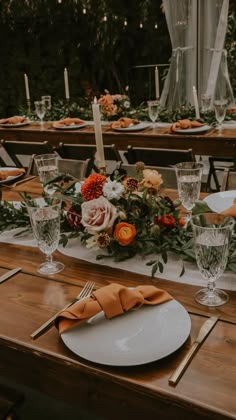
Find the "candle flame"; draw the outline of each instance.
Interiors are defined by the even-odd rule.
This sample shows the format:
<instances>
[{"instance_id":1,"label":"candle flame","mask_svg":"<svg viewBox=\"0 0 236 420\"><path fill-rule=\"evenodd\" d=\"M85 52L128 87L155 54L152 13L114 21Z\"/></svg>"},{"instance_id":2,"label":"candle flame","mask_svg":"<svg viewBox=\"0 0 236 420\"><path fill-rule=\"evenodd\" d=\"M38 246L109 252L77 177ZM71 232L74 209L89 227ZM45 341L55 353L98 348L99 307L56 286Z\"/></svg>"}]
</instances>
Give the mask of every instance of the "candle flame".
<instances>
[{"instance_id":1,"label":"candle flame","mask_svg":"<svg viewBox=\"0 0 236 420\"><path fill-rule=\"evenodd\" d=\"M97 104L97 97L95 95L94 100L94 104Z\"/></svg>"}]
</instances>

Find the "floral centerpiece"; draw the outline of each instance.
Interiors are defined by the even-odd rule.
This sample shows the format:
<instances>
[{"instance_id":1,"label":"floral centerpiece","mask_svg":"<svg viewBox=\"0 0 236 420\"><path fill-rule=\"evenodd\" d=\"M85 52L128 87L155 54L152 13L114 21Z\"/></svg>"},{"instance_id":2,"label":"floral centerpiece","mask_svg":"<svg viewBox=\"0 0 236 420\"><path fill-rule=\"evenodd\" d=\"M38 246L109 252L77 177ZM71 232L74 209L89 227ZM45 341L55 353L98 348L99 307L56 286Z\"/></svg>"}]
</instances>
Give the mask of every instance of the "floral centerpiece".
<instances>
[{"instance_id":1,"label":"floral centerpiece","mask_svg":"<svg viewBox=\"0 0 236 420\"><path fill-rule=\"evenodd\" d=\"M48 183L53 185L56 189L56 194L63 198L63 209L61 217L61 242L65 247L71 238L79 237L84 246L95 249L97 259L112 258L117 262L136 256L145 257L149 256L145 263L152 267L152 277L157 272L163 272L165 263L167 263L169 251L178 254L182 259L183 265L180 276L184 274L185 270L184 261L195 262L195 254L193 248L193 236L190 224L185 225L185 221L181 216L180 200L173 201L165 194L164 181L161 174L155 170L145 169L143 162L137 162L136 167L136 177L129 177L123 169L117 170L109 176L98 174L92 174L84 181L78 184L78 180L68 175L60 174ZM2 216L0 223L0 232L16 228L30 229L30 222L25 203L16 207L11 203L0 201L0 212ZM228 268L236 273L236 252L235 248L236 236L233 235L228 262ZM195 214L207 211L211 211L204 202L198 202L194 210ZM21 194L25 200L30 200L29 195Z\"/></svg>"},{"instance_id":2,"label":"floral centerpiece","mask_svg":"<svg viewBox=\"0 0 236 420\"><path fill-rule=\"evenodd\" d=\"M130 100L128 96L126 95L116 94L112 95L108 92L110 91L105 90L105 95L101 95L98 101L100 103L101 107L101 111L104 117L110 119L119 117L129 110L130 106Z\"/></svg>"}]
</instances>

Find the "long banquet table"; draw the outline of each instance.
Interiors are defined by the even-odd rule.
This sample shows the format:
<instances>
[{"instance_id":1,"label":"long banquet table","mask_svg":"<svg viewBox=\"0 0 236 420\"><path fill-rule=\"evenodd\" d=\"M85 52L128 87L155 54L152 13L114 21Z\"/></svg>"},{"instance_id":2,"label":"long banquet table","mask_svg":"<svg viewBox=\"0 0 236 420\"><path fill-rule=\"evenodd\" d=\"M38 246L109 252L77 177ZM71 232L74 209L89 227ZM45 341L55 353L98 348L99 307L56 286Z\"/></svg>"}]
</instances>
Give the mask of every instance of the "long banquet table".
<instances>
[{"instance_id":1,"label":"long banquet table","mask_svg":"<svg viewBox=\"0 0 236 420\"><path fill-rule=\"evenodd\" d=\"M230 157L234 159L234 168L236 171L236 128L227 128L222 130L222 136L219 136L218 131L212 128L207 134L189 135L169 134L169 130L167 127L163 128L151 128L138 132L113 132L109 125L102 126L104 144L115 144L119 150L126 150L128 145L139 147L181 149L185 149L192 148L195 154L200 155L208 155ZM43 131L37 123L33 123L27 126L19 128L0 128L0 138L7 140L38 141L49 141L53 146L57 146L61 142L70 143L91 144L95 144L94 127L89 125L78 130L55 130L50 122L44 124Z\"/></svg>"},{"instance_id":2,"label":"long banquet table","mask_svg":"<svg viewBox=\"0 0 236 420\"><path fill-rule=\"evenodd\" d=\"M203 307L195 302L193 296L199 287L142 275L87 262L63 255L56 251L56 257L65 264L65 270L58 274L48 277L40 276L35 269L44 258L38 249L11 244L0 243L0 276L8 270L17 266L23 267L21 272L0 285L0 311L1 315L0 334L0 359L1 375L20 383L27 385L62 400L75 403L108 419L157 419L236 419L235 383L236 379L236 292L229 291L230 299L224 306L212 309ZM191 333L186 343L175 353L161 360L145 365L127 368L117 367L107 367L89 362L73 354L63 343L58 334L57 330L53 328L33 342L29 336L34 330L62 307L62 303L70 302L79 292L87 280L95 281L97 289L114 281L127 286L135 286L139 284L153 284L170 292L190 313L192 324ZM220 319L203 344L179 382L175 387L169 385L168 378L186 353L206 318L214 314L220 315ZM41 188L35 179L14 189L3 188L3 198L10 201L19 199L18 191L27 191L35 195L40 194ZM177 192L167 191L174 196Z\"/></svg>"}]
</instances>

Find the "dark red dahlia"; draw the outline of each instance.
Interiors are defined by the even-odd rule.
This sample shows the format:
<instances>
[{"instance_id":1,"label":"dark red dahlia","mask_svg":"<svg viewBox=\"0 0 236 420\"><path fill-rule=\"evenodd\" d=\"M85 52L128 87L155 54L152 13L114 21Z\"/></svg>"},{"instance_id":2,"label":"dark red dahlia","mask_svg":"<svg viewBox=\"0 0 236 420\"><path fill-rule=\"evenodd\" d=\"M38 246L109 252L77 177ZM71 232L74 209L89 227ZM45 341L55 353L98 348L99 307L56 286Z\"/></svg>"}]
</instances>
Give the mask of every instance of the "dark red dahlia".
<instances>
[{"instance_id":1,"label":"dark red dahlia","mask_svg":"<svg viewBox=\"0 0 236 420\"><path fill-rule=\"evenodd\" d=\"M67 220L70 226L75 229L80 229L82 227L81 222L81 213L77 211L77 210L72 207L67 211Z\"/></svg>"}]
</instances>

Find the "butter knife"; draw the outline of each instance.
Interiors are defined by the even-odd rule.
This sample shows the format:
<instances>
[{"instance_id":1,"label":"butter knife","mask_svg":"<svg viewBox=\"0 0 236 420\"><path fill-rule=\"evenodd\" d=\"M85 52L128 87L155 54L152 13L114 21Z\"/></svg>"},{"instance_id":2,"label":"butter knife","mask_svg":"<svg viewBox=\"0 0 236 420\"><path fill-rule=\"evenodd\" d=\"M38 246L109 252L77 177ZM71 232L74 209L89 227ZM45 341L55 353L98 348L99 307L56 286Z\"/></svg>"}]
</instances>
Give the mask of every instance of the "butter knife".
<instances>
[{"instance_id":1,"label":"butter knife","mask_svg":"<svg viewBox=\"0 0 236 420\"><path fill-rule=\"evenodd\" d=\"M215 316L210 318L209 318L205 321L201 327L198 335L196 339L193 343L183 360L180 363L169 379L169 384L173 385L177 384L177 383L190 363L193 357L196 353L205 339L211 331L218 320L220 316Z\"/></svg>"},{"instance_id":2,"label":"butter knife","mask_svg":"<svg viewBox=\"0 0 236 420\"><path fill-rule=\"evenodd\" d=\"M20 267L13 269L7 272L1 276L0 277L0 283L2 283L8 279L9 278L13 276L18 272L21 271L22 268L18 268Z\"/></svg>"}]
</instances>

